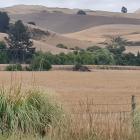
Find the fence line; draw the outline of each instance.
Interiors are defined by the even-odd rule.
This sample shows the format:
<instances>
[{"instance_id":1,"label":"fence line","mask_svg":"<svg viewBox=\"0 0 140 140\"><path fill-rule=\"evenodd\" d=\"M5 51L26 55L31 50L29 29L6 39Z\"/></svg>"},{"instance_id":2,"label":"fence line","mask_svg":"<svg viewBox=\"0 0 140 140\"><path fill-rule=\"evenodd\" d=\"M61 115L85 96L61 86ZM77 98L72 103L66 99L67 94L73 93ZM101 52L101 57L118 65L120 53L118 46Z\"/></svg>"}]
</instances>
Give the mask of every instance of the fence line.
<instances>
[{"instance_id":1,"label":"fence line","mask_svg":"<svg viewBox=\"0 0 140 140\"><path fill-rule=\"evenodd\" d=\"M95 115L99 115L106 114L104 115L111 114L109 115L114 114L119 114L123 113L121 114L126 113L124 114L129 113L133 113L130 111L119 111L117 112L89 112L91 113L84 112L78 113L80 112L71 113L71 115L86 115L90 114Z\"/></svg>"},{"instance_id":2,"label":"fence line","mask_svg":"<svg viewBox=\"0 0 140 140\"><path fill-rule=\"evenodd\" d=\"M135 114L135 111L137 107L139 104L136 103L136 96L132 95L130 99L130 103L122 104L117 103L109 104L95 104L92 102L87 103L81 102L80 101L78 105L78 103L76 104L65 103L61 105L68 106L72 106L72 111L71 112L70 114L73 115L116 115L114 114L118 115L116 114L120 115L120 118L123 114L124 116L128 116L128 115L133 118ZM111 106L130 106L130 110L118 111L112 111L110 110L109 112L108 107L110 107ZM107 109L106 112L104 108L102 110L98 110L98 107L97 110L95 109L97 111L94 111L94 108L92 110L92 106L94 107L98 106L96 107L100 106L104 106L108 108ZM81 108L82 109L82 107L87 107L85 109L86 110L75 110L77 106L81 107ZM73 108L74 106L75 108L74 110ZM91 107L88 108L88 106L89 106Z\"/></svg>"},{"instance_id":3,"label":"fence line","mask_svg":"<svg viewBox=\"0 0 140 140\"><path fill-rule=\"evenodd\" d=\"M79 104L81 103L77 104L65 103L62 105L71 106L128 106L132 104L93 104L95 103L91 104L87 104L89 103L85 104Z\"/></svg>"}]
</instances>

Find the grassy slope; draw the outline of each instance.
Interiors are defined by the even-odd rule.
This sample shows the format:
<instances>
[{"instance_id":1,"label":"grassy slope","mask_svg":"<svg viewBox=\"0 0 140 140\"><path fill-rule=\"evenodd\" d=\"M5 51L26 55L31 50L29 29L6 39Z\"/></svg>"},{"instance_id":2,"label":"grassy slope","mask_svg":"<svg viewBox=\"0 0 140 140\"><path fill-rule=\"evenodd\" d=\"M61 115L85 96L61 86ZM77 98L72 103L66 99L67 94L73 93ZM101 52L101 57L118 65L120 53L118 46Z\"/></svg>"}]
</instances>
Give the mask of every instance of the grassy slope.
<instances>
[{"instance_id":1,"label":"grassy slope","mask_svg":"<svg viewBox=\"0 0 140 140\"><path fill-rule=\"evenodd\" d=\"M131 24L138 25L140 24L140 20L138 19L126 18L122 17L106 16L100 16L96 15L92 16L92 15L81 16L74 14L55 13L44 12L39 12L35 13L31 13L27 15L23 14L17 14L11 15L11 18L15 20L20 19L21 19L25 22L32 21L36 22L37 25L43 28L49 28L49 29L58 33L70 33L84 30L88 28L95 27L100 25L115 24Z\"/></svg>"},{"instance_id":2,"label":"grassy slope","mask_svg":"<svg viewBox=\"0 0 140 140\"><path fill-rule=\"evenodd\" d=\"M54 47L58 44L62 43L70 47L74 47L77 46L83 48L102 42L104 42L107 38L108 40L107 36L114 35L120 35L130 40L131 41L139 41L140 31L139 29L140 25L140 14L138 13L125 14L108 12L102 11L96 11L86 10L88 14L87 16L79 16L74 13L76 13L78 9L54 8L49 8L42 6L34 6L18 5L20 6L9 7L4 10L8 11L11 16L13 21L18 19L22 19L25 22L32 21L36 22L37 26L43 30L47 30L49 29L56 32L51 32L51 36L47 37L44 36L44 37L39 40L35 40L35 47L44 51L50 51L54 53L67 52L69 52L67 50ZM126 50L136 53L139 49L140 51L139 46L131 46ZM64 35L59 34L59 33L63 33Z\"/></svg>"}]
</instances>

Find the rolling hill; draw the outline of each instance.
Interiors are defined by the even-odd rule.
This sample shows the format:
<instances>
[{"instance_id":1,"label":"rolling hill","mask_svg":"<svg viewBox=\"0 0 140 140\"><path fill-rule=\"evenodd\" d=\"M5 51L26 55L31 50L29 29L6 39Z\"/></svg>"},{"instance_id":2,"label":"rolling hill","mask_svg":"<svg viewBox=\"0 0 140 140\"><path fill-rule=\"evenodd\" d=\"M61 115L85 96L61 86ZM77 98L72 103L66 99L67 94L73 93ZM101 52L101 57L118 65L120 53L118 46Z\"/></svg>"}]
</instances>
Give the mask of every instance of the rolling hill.
<instances>
[{"instance_id":1,"label":"rolling hill","mask_svg":"<svg viewBox=\"0 0 140 140\"><path fill-rule=\"evenodd\" d=\"M40 50L54 52L52 53L68 52L69 50L58 48L55 46L60 43L61 43L68 46L70 48L76 47L77 46L83 48L85 48L89 46L96 45L96 44L102 46L101 43L108 39L109 36L114 36L118 35L123 37L133 42L137 42L139 41L140 33L140 14L139 12L126 14L109 12L105 11L95 11L86 9L85 12L86 10L87 15L83 16L84 15L78 15L76 14L78 10L79 9L55 8L49 8L44 6L32 5L16 5L18 6L8 7L4 9L0 9L8 12L12 20L12 22L20 19L24 21L24 23L27 23L31 21L35 22L36 24L37 25L32 28L37 28L41 30L43 32L49 31L50 35L48 36L44 34L40 38L34 39L34 43L36 47ZM136 52L140 49L139 44L138 46L134 45L136 46L129 46L127 50L127 51Z\"/></svg>"},{"instance_id":2,"label":"rolling hill","mask_svg":"<svg viewBox=\"0 0 140 140\"><path fill-rule=\"evenodd\" d=\"M80 46L81 48L85 48L89 46L92 46L93 44L92 42L88 41L82 41L75 39L69 38L57 33L53 32L49 30L46 30L42 28L36 26L28 25L29 29L32 34L32 39L34 43L34 48L35 46L37 50L39 50L47 52L51 52L55 54L61 53L62 52L67 53L71 51L71 48L73 48L77 46ZM64 49L56 47L57 44L61 44L60 43L64 44L69 47L67 48L69 49ZM3 38L7 36L7 34L1 33L0 33L0 40L2 41L5 39Z\"/></svg>"},{"instance_id":3,"label":"rolling hill","mask_svg":"<svg viewBox=\"0 0 140 140\"><path fill-rule=\"evenodd\" d=\"M137 35L139 35L140 33L140 25L124 24L113 24L109 25L103 25L95 27L89 28L88 29L73 33L65 34L65 36L72 38L74 38L80 40L85 40L97 43L103 42L108 38L106 37L113 36L119 36L126 37L132 35L130 36L134 35L136 35L135 36L135 38L129 38L127 39L138 41L139 39L140 38L136 36Z\"/></svg>"},{"instance_id":4,"label":"rolling hill","mask_svg":"<svg viewBox=\"0 0 140 140\"><path fill-rule=\"evenodd\" d=\"M44 12L26 14L15 14L11 15L11 18L14 20L22 19L25 23L32 21L33 21L37 24L36 25L45 29L49 29L55 32L63 34L67 33L71 33L84 30L88 28L95 27L102 25L122 24L127 24L140 25L140 19L127 18L121 17L117 17L111 16L113 17L107 16L89 15L84 15L86 16L73 14L57 13L52 13L45 11L46 12L42 11Z\"/></svg>"}]
</instances>

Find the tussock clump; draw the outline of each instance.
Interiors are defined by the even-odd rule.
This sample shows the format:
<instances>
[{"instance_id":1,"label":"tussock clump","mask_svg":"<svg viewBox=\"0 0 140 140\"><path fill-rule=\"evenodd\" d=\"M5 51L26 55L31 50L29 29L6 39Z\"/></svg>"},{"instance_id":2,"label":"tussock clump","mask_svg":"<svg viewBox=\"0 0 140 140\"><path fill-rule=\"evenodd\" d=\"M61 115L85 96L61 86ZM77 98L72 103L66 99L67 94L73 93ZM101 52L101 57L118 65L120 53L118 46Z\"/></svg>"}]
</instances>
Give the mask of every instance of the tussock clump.
<instances>
[{"instance_id":1,"label":"tussock clump","mask_svg":"<svg viewBox=\"0 0 140 140\"><path fill-rule=\"evenodd\" d=\"M48 97L46 94L39 92L41 91L30 90L23 92L22 93L21 88L17 87L19 88L7 90L1 89L0 92L0 127L2 135L8 134L8 135L15 132L21 132L25 134L33 134L46 135L46 130L49 125L53 125L52 126L58 122L61 117L62 113L61 109L56 105L50 102Z\"/></svg>"}]
</instances>

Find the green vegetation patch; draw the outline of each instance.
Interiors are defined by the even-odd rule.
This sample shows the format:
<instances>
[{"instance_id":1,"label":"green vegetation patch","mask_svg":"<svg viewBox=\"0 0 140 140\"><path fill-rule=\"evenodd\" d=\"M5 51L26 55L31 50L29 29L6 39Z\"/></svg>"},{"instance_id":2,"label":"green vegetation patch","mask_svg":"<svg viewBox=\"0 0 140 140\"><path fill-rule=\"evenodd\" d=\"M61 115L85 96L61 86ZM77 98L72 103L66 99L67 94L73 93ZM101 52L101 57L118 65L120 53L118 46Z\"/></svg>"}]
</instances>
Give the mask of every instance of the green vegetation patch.
<instances>
[{"instance_id":1,"label":"green vegetation patch","mask_svg":"<svg viewBox=\"0 0 140 140\"><path fill-rule=\"evenodd\" d=\"M22 91L20 86L9 90L1 89L0 90L0 125L1 135L9 137L10 136L14 133L22 133L25 135L31 134L32 135L38 135L42 136L46 133L45 129L50 125L52 126L57 124L61 118L62 112L62 111L56 104L51 102L46 94L36 90L32 90Z\"/></svg>"},{"instance_id":2,"label":"green vegetation patch","mask_svg":"<svg viewBox=\"0 0 140 140\"><path fill-rule=\"evenodd\" d=\"M6 68L6 71L22 71L23 69L21 64L10 64L12 65L8 65Z\"/></svg>"}]
</instances>

